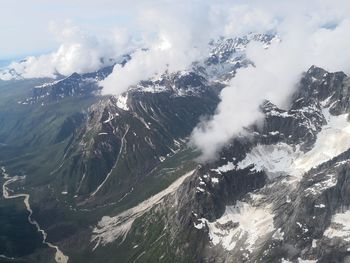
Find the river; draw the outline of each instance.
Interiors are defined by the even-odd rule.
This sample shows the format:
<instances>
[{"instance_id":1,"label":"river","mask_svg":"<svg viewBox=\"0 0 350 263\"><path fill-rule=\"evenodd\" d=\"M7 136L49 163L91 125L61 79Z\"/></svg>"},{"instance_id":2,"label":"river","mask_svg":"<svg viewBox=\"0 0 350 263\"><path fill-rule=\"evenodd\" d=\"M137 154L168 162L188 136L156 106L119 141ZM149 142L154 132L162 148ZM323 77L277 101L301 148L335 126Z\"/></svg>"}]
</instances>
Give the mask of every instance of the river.
<instances>
[{"instance_id":1,"label":"river","mask_svg":"<svg viewBox=\"0 0 350 263\"><path fill-rule=\"evenodd\" d=\"M32 218L33 212L30 206L29 199L30 199L30 195L25 193L13 194L10 193L11 191L8 187L10 184L19 180L23 180L26 176L15 176L11 177L6 171L5 167L1 167L1 171L4 177L5 181L2 188L3 193L3 197L6 199L23 198L24 204L26 208L29 213L28 218L29 223L35 226L40 233L42 234L43 240L43 244L44 244L51 248L55 249L55 259L56 263L67 263L69 259L69 257L63 254L63 253L58 247L47 241L47 234L40 226L37 221Z\"/></svg>"}]
</instances>

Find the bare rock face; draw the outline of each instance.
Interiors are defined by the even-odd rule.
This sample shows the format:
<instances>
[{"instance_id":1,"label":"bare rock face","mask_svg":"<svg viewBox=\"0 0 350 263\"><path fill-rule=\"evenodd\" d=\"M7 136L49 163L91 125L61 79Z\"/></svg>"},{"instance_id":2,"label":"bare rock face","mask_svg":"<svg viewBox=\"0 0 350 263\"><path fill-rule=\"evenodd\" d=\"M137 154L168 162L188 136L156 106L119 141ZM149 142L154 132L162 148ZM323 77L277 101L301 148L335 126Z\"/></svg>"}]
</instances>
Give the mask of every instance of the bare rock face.
<instances>
[{"instance_id":1,"label":"bare rock face","mask_svg":"<svg viewBox=\"0 0 350 263\"><path fill-rule=\"evenodd\" d=\"M302 77L289 109L283 110L267 101L260 107L266 118L262 125L247 127L247 135L236 138L222 150L218 161L198 167L196 172L181 186L177 193L165 207L176 202L176 207L166 213L176 213L174 219L167 221L170 232L175 232L171 238L189 244L185 246L179 245L177 254L179 261L187 254L194 243L201 244L191 259L200 262L345 262L349 255L350 237L349 222L350 218L349 205L350 199L349 190L350 124L348 120L349 107L348 78L343 72L331 73L313 66Z\"/></svg>"}]
</instances>

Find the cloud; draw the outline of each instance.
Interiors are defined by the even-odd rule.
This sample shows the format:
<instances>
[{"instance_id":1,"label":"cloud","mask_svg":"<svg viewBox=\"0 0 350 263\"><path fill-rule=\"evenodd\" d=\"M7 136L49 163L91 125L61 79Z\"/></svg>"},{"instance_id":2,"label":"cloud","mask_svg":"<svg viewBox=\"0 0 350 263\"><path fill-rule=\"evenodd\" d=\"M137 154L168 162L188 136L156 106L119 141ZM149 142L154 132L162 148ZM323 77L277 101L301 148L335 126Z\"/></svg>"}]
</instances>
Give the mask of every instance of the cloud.
<instances>
[{"instance_id":1,"label":"cloud","mask_svg":"<svg viewBox=\"0 0 350 263\"><path fill-rule=\"evenodd\" d=\"M253 8L244 4L238 4L234 5L229 1L218 1L215 3L211 1L200 1L196 0L188 1L180 0L173 3L169 1L161 1L144 8L140 11L138 22L140 27L144 33L144 43L148 51L139 51L132 55L132 60L124 67L117 65L111 75L100 84L103 86L103 93L117 95L127 90L129 86L137 84L140 80L144 80L163 73L167 70L171 72L188 69L194 61L202 60L208 53L208 44L211 40L216 39L221 36L226 36L230 37L242 35L257 29L257 25L259 25L258 31L264 31L272 30L276 24L276 19L267 12Z\"/></svg>"},{"instance_id":2,"label":"cloud","mask_svg":"<svg viewBox=\"0 0 350 263\"><path fill-rule=\"evenodd\" d=\"M230 36L243 35L252 32L266 32L276 27L278 23L277 18L273 17L272 15L268 13L263 10L247 5L238 5L240 6L235 6L229 9L227 13L227 22L224 26L225 34L226 36Z\"/></svg>"},{"instance_id":3,"label":"cloud","mask_svg":"<svg viewBox=\"0 0 350 263\"><path fill-rule=\"evenodd\" d=\"M113 94L117 95L127 90L129 86L137 84L140 81L163 73L168 70L168 71L172 72L184 69L190 65L196 58L197 51L196 49L190 50L185 50L173 49L169 41L165 38L159 41L159 45L156 45L147 50L139 50L132 54L132 59L123 68L120 64L115 66L111 75L110 75L104 80L99 83L103 86L102 94Z\"/></svg>"},{"instance_id":4,"label":"cloud","mask_svg":"<svg viewBox=\"0 0 350 263\"><path fill-rule=\"evenodd\" d=\"M132 54L132 59L124 67L116 65L111 75L101 82L103 94L113 94L117 95L127 90L129 86L137 84L139 81L150 78L154 76L162 74L166 71L172 72L186 69L190 67L192 63L204 55L208 53L208 43L213 34L215 21L211 21L210 12L210 7L203 2L196 5L183 1L179 1L175 3L168 2L161 6L156 7L152 6L144 9L139 14L138 22L143 33L144 50L139 50Z\"/></svg>"},{"instance_id":5,"label":"cloud","mask_svg":"<svg viewBox=\"0 0 350 263\"><path fill-rule=\"evenodd\" d=\"M180 1L173 5L154 6L150 9L145 9L140 18L144 31L154 33L147 35L148 51L140 51L135 53L131 62L124 67L116 66L112 75L100 84L104 87L103 92L116 95L127 90L130 85L135 85L141 80L149 78L167 71L187 70L193 61L202 59L207 54L206 45L211 39L221 36L232 37L254 32L262 33L272 31L277 33L283 41L274 43L267 49L256 43L252 43L247 50L247 56L256 66L239 70L236 76L220 94L221 101L214 115L208 120L201 123L193 130L191 142L202 151L202 161L213 159L220 150L230 139L243 131L243 127L250 125L262 117L259 108L264 99L268 99L282 107L287 106L289 96L293 92L302 72L314 64L331 71L343 70L350 73L350 52L348 48L350 39L346 36L349 29L348 12L350 8L350 4L343 0L333 1L326 0L294 1L285 1L267 0L262 3L258 1L249 1L233 3L229 1L221 1L216 4L206 1L200 3L196 1L186 2Z\"/></svg>"},{"instance_id":6,"label":"cloud","mask_svg":"<svg viewBox=\"0 0 350 263\"><path fill-rule=\"evenodd\" d=\"M53 77L57 74L68 75L74 72L82 73L95 70L107 64L110 58L114 58L131 51L130 44L135 45L130 36L132 32L136 38L141 38L140 46L147 48L147 52L140 50L134 53L132 62L124 68L116 66L112 75L105 81L101 83L104 88L103 93L108 94L118 94L139 81L162 73L166 70L172 71L188 69L193 61L198 60L207 54L207 42L222 35L235 35L245 33L259 22L261 30L270 29L274 24L267 12L252 8L244 4L232 5L230 1L222 0L215 2L208 0L201 1L195 0L189 1L181 0L174 2L165 0L139 1L137 5L133 5L105 0L104 3L108 10L100 5L97 1L86 1L83 7L89 10L85 16L89 16L92 8L99 14L111 14L111 10L116 6L128 11L128 14L134 14L135 19L128 23L129 28L118 32L106 32L102 37L89 34L85 31L69 22L64 25L57 24L50 27L60 45L56 51L45 55L28 57L24 62L11 64L11 68L24 78ZM62 1L62 9L57 6L57 10L65 10L70 5L68 1ZM0 78L11 78L10 72L1 72ZM72 8L83 3L72 3ZM165 43L169 43L167 48L161 47Z\"/></svg>"},{"instance_id":7,"label":"cloud","mask_svg":"<svg viewBox=\"0 0 350 263\"><path fill-rule=\"evenodd\" d=\"M221 101L214 116L203 122L193 131L192 142L203 152L202 160L210 160L234 136L242 132L242 127L249 125L260 118L259 106L265 98L281 106L286 106L288 97L293 91L301 73L314 64L331 71L343 70L350 73L350 39L348 35L350 28L350 2L346 0L297 0L293 1L281 0L217 0L180 0L176 1L162 0L141 1L137 0L137 4L123 1L103 0L103 4L92 0L74 2L65 0L61 1L65 11L84 7L83 16L76 16L88 20L112 16L117 13L119 20L125 9L127 19L121 19L128 26L124 29L91 35L82 29L71 24L52 28L60 44L57 50L46 55L27 58L25 62L11 64L11 68L25 77L53 77L55 73L66 75L76 72L81 73L95 70L121 55L134 50L131 60L123 68L119 65L115 66L112 74L101 83L104 94L119 94L140 81L170 71L187 70L195 60L199 60L208 55L207 42L220 36L231 37L253 32L275 31L283 41L279 43L273 43L269 49L265 49L257 43L251 43L247 50L247 56L253 61L255 66L239 70L235 77L221 93ZM5 72L0 78L9 78L9 73ZM47 9L47 1L40 1ZM146 48L136 50L134 46ZM135 37L139 40L135 44Z\"/></svg>"},{"instance_id":8,"label":"cloud","mask_svg":"<svg viewBox=\"0 0 350 263\"><path fill-rule=\"evenodd\" d=\"M290 48L295 48L297 43L284 41L282 42L273 42L269 49L264 49L263 45L259 43L253 43L248 46L247 53L247 57L254 62L254 66L238 70L236 75L230 82L227 87L223 89L220 95L221 101L218 106L216 113L211 119L202 123L193 130L192 137L192 143L198 147L202 152L201 160L205 161L213 159L221 148L234 136L243 132L243 128L253 123L263 116L258 108L266 98L278 104L284 104L294 85L298 79L299 75L304 68L293 56L289 56L289 52ZM286 56L279 56L282 54Z\"/></svg>"},{"instance_id":9,"label":"cloud","mask_svg":"<svg viewBox=\"0 0 350 263\"><path fill-rule=\"evenodd\" d=\"M11 63L7 71L0 72L0 78L5 79L9 79L14 76L8 71L15 71L17 75L23 78L45 78L43 77L54 78L58 74L66 76L75 72L80 73L92 72L104 66L112 64L114 60L121 56L127 49L126 47L131 43L125 31L115 29L109 33L108 37L104 36L97 37L89 34L68 21L63 25L51 24L51 30L59 42L61 43L57 50L48 54L37 56L29 56L23 61Z\"/></svg>"},{"instance_id":10,"label":"cloud","mask_svg":"<svg viewBox=\"0 0 350 263\"><path fill-rule=\"evenodd\" d=\"M220 95L221 101L215 114L208 120L199 124L192 133L192 143L202 151L201 161L206 161L214 159L221 148L235 136L243 132L243 127L247 127L262 117L259 107L265 98L282 107L287 106L288 97L294 90L302 72L306 70L312 65L317 65L331 71L341 71L350 72L350 53L348 47L350 43L347 33L350 29L350 20L342 15L336 16L332 14L342 14L340 6L333 2L333 9L329 6L327 1L323 1L322 7L318 15L316 8L310 9L302 4L295 7L299 8L303 7L301 14L297 15L286 15L275 28L283 41L274 43L267 49L256 43L251 43L247 49L247 57L254 62L254 67L250 67L239 70L227 87L223 89ZM331 21L337 21L337 25L333 28L324 28L324 25ZM325 7L328 7L328 13L333 15L321 17ZM278 15L282 14L287 10L279 10ZM288 5L291 10L297 10Z\"/></svg>"}]
</instances>

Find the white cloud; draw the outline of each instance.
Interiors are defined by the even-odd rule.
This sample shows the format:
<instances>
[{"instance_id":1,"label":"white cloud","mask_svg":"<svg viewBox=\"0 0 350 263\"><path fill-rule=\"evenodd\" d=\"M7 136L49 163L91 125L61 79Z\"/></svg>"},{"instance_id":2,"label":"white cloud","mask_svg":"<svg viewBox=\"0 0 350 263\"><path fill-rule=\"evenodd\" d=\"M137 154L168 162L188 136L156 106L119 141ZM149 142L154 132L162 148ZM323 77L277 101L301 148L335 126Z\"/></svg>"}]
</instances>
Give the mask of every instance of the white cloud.
<instances>
[{"instance_id":1,"label":"white cloud","mask_svg":"<svg viewBox=\"0 0 350 263\"><path fill-rule=\"evenodd\" d=\"M167 70L172 72L184 69L189 66L190 63L195 60L198 50L194 49L190 50L180 50L172 47L171 43L166 39L164 38L156 45L147 50L139 50L132 54L132 58L123 68L120 64L115 66L111 75L110 75L104 80L99 83L103 86L102 94L113 94L117 95L127 90L129 86L137 84L140 81L163 73Z\"/></svg>"},{"instance_id":2,"label":"white cloud","mask_svg":"<svg viewBox=\"0 0 350 263\"><path fill-rule=\"evenodd\" d=\"M223 35L231 37L244 34L257 29L257 25L260 25L258 29L264 31L273 29L276 24L275 18L271 16L266 12L243 5L233 5L228 1L219 1L215 3L211 1L202 1L194 0L190 1L180 0L175 2L165 1L161 1L157 4L153 4L143 8L140 12L138 22L144 33L144 41L145 45L150 50L136 52L133 56L132 60L124 67L117 65L112 74L105 80L101 82L104 94L119 94L128 89L129 86L137 84L140 80L147 79L157 74L163 74L166 70L171 71L185 70L190 67L191 63L208 55L208 45L209 41ZM165 43L167 44L167 48L159 48Z\"/></svg>"},{"instance_id":3,"label":"white cloud","mask_svg":"<svg viewBox=\"0 0 350 263\"><path fill-rule=\"evenodd\" d=\"M243 35L252 32L266 32L276 27L278 22L276 18L271 15L263 10L246 5L239 5L229 9L227 14L228 18L227 23L225 26L225 35L228 36Z\"/></svg>"},{"instance_id":4,"label":"white cloud","mask_svg":"<svg viewBox=\"0 0 350 263\"><path fill-rule=\"evenodd\" d=\"M132 54L132 59L123 67L116 65L111 75L101 82L104 94L113 94L117 95L127 90L130 85L135 85L140 81L157 75L162 74L166 71L172 72L187 69L195 61L207 53L208 43L215 30L213 26L215 22L211 21L210 12L210 7L203 2L196 5L183 1L178 1L175 3L168 2L162 6L145 8L139 14L138 23L143 30L144 44L147 50L140 50Z\"/></svg>"},{"instance_id":5,"label":"white cloud","mask_svg":"<svg viewBox=\"0 0 350 263\"><path fill-rule=\"evenodd\" d=\"M192 133L192 141L202 152L201 160L205 161L215 158L218 151L234 136L243 132L243 127L246 127L262 117L259 108L264 99L268 99L276 103L284 103L286 98L290 93L294 84L295 84L303 67L294 57L288 55L290 48L295 48L294 44L286 41L280 43L274 42L267 51L261 44L253 43L248 46L247 54L248 58L254 61L255 67L251 66L247 68L240 69L227 87L223 89L220 95L221 101L218 106L216 114L209 120L199 125ZM287 56L281 56L282 53Z\"/></svg>"},{"instance_id":6,"label":"white cloud","mask_svg":"<svg viewBox=\"0 0 350 263\"><path fill-rule=\"evenodd\" d=\"M336 20L338 24L336 28L330 29L321 28L329 21L334 21L334 16L324 17L317 15L317 10L312 9L312 15L308 15L307 9L300 15L285 16L276 28L282 39L281 43L275 43L267 50L253 42L247 49L247 56L253 61L255 66L239 70L236 76L221 93L221 101L214 116L209 120L200 124L192 133L192 141L202 152L201 161L207 161L213 159L223 146L233 137L243 131L243 127L250 125L262 117L258 109L264 99L268 99L282 107L286 106L288 96L293 92L302 72L306 70L312 65L320 66L331 71L341 71L350 72L350 54L349 50L350 40L347 35L350 29L350 23L349 19L338 16ZM334 3L335 10L328 9L330 14L336 14L341 7Z\"/></svg>"},{"instance_id":7,"label":"white cloud","mask_svg":"<svg viewBox=\"0 0 350 263\"><path fill-rule=\"evenodd\" d=\"M192 140L203 152L203 160L212 158L218 150L245 127L261 117L258 107L265 98L283 106L303 70L314 64L332 71L339 70L350 72L350 39L348 35L350 28L350 2L346 0L297 0L293 1L281 0L221 0L217 1L205 0L183 0L173 1L165 0L137 1L137 4L121 1L103 0L103 4L94 0L72 2L64 0L60 2L66 7L62 10L78 10L77 7L84 7L83 18L87 20L122 14L124 9L128 18L124 21L129 27L116 33L110 32L98 37L92 36L74 26L69 25L55 31L61 44L57 50L47 55L29 58L23 63L13 63L11 66L25 77L35 77L52 76L56 72L65 75L75 72L85 72L95 70L107 62L100 59L115 58L131 49L129 36L130 30L141 39L140 46L148 48L147 52L143 50L134 51L132 60L123 67L117 65L110 76L101 83L105 94L119 94L140 81L162 73L167 70L172 71L187 69L194 60L200 59L207 54L207 41L222 35L229 37L246 33L273 30L277 32L283 41L279 44L275 43L267 51L254 42L248 47L247 54L256 66L240 70L227 88L222 91L221 96L222 101L219 105L216 114L208 121L203 123L194 130ZM43 6L48 9L47 1L41 1ZM3 74L2 78L9 77Z\"/></svg>"},{"instance_id":8,"label":"white cloud","mask_svg":"<svg viewBox=\"0 0 350 263\"><path fill-rule=\"evenodd\" d=\"M11 63L8 68L15 71L19 75L24 78L41 78L45 77L54 78L56 74L69 75L75 72L80 73L84 73L94 71L104 66L112 64L114 59L118 58L126 51L129 44L131 43L125 31L113 29L107 37L103 36L98 37L90 35L68 21L63 25L51 24L51 30L61 44L56 51L48 54L37 56L31 56L22 61ZM0 72L0 78L5 79L12 78L8 71Z\"/></svg>"},{"instance_id":9,"label":"white cloud","mask_svg":"<svg viewBox=\"0 0 350 263\"><path fill-rule=\"evenodd\" d=\"M331 71L345 71L346 73L350 73L350 38L348 37L348 33L350 29L350 18L341 21L335 29L330 29L322 28L318 30L312 35L310 44L313 48L311 54L312 56L310 60L315 64Z\"/></svg>"}]
</instances>

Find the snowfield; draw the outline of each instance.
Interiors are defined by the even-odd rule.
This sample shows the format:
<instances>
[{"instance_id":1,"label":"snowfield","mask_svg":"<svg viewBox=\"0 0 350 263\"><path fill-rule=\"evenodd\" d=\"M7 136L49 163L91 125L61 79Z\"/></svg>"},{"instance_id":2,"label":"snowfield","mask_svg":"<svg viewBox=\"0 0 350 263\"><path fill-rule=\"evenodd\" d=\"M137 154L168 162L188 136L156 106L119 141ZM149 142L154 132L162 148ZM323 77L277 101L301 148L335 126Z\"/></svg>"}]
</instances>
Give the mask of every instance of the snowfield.
<instances>
[{"instance_id":1,"label":"snowfield","mask_svg":"<svg viewBox=\"0 0 350 263\"><path fill-rule=\"evenodd\" d=\"M281 142L277 144L265 145L260 144L256 146L248 153L244 159L236 164L229 160L225 165L211 170L218 174L232 170L237 170L249 168L252 171L264 171L270 180L283 176L285 182L292 186L296 186L306 172L315 167L332 159L350 148L350 124L348 121L348 114L344 114L337 116L331 115L328 108L324 108L322 112L327 122L319 133L312 149L307 152L300 151L300 145L291 145ZM225 212L222 217L213 222L210 222L204 218L197 219L199 223L194 225L195 228L202 229L207 225L209 230L209 237L213 245L220 245L227 250L236 250L242 247L246 248L250 253L258 246L259 240L263 240L266 235L271 234L273 239L283 239L283 234L280 229L274 230L274 224L273 215L269 210L269 205L262 205L256 206L245 202L237 201L236 205L232 206L227 206ZM325 231L324 235L329 238L341 238L346 241L350 242L350 211L334 215L330 227ZM329 174L321 181L306 189L307 194L312 195L318 195L328 188L334 187L337 183L337 177L333 174ZM324 204L320 203L314 206L320 210L325 208ZM299 259L299 262L314 262L316 261ZM288 195L286 203L290 202Z\"/></svg>"},{"instance_id":2,"label":"snowfield","mask_svg":"<svg viewBox=\"0 0 350 263\"><path fill-rule=\"evenodd\" d=\"M298 181L302 178L302 175L311 169L337 156L350 148L350 124L347 119L349 114L344 114L337 116L331 115L328 109L324 109L323 113L327 121L327 124L323 126L321 131L318 133L316 142L311 150L305 153L299 150L299 146L293 147L285 143L279 143L272 145L258 145L253 148L251 152L247 154L246 158L237 164L237 169L244 169L251 165L254 166L253 170L258 171L265 171L271 180L278 176L285 175L291 176L291 182ZM334 180L331 180L330 184L334 184Z\"/></svg>"},{"instance_id":3,"label":"snowfield","mask_svg":"<svg viewBox=\"0 0 350 263\"><path fill-rule=\"evenodd\" d=\"M268 234L274 231L273 220L273 216L267 207L263 208L254 207L247 203L238 201L235 206L227 206L224 215L220 218L213 222L207 222L209 230L209 235L211 242L215 245L221 244L225 249L230 250L234 249L237 246L242 246L250 252L254 250L255 245L257 245L259 240L264 238Z\"/></svg>"}]
</instances>

